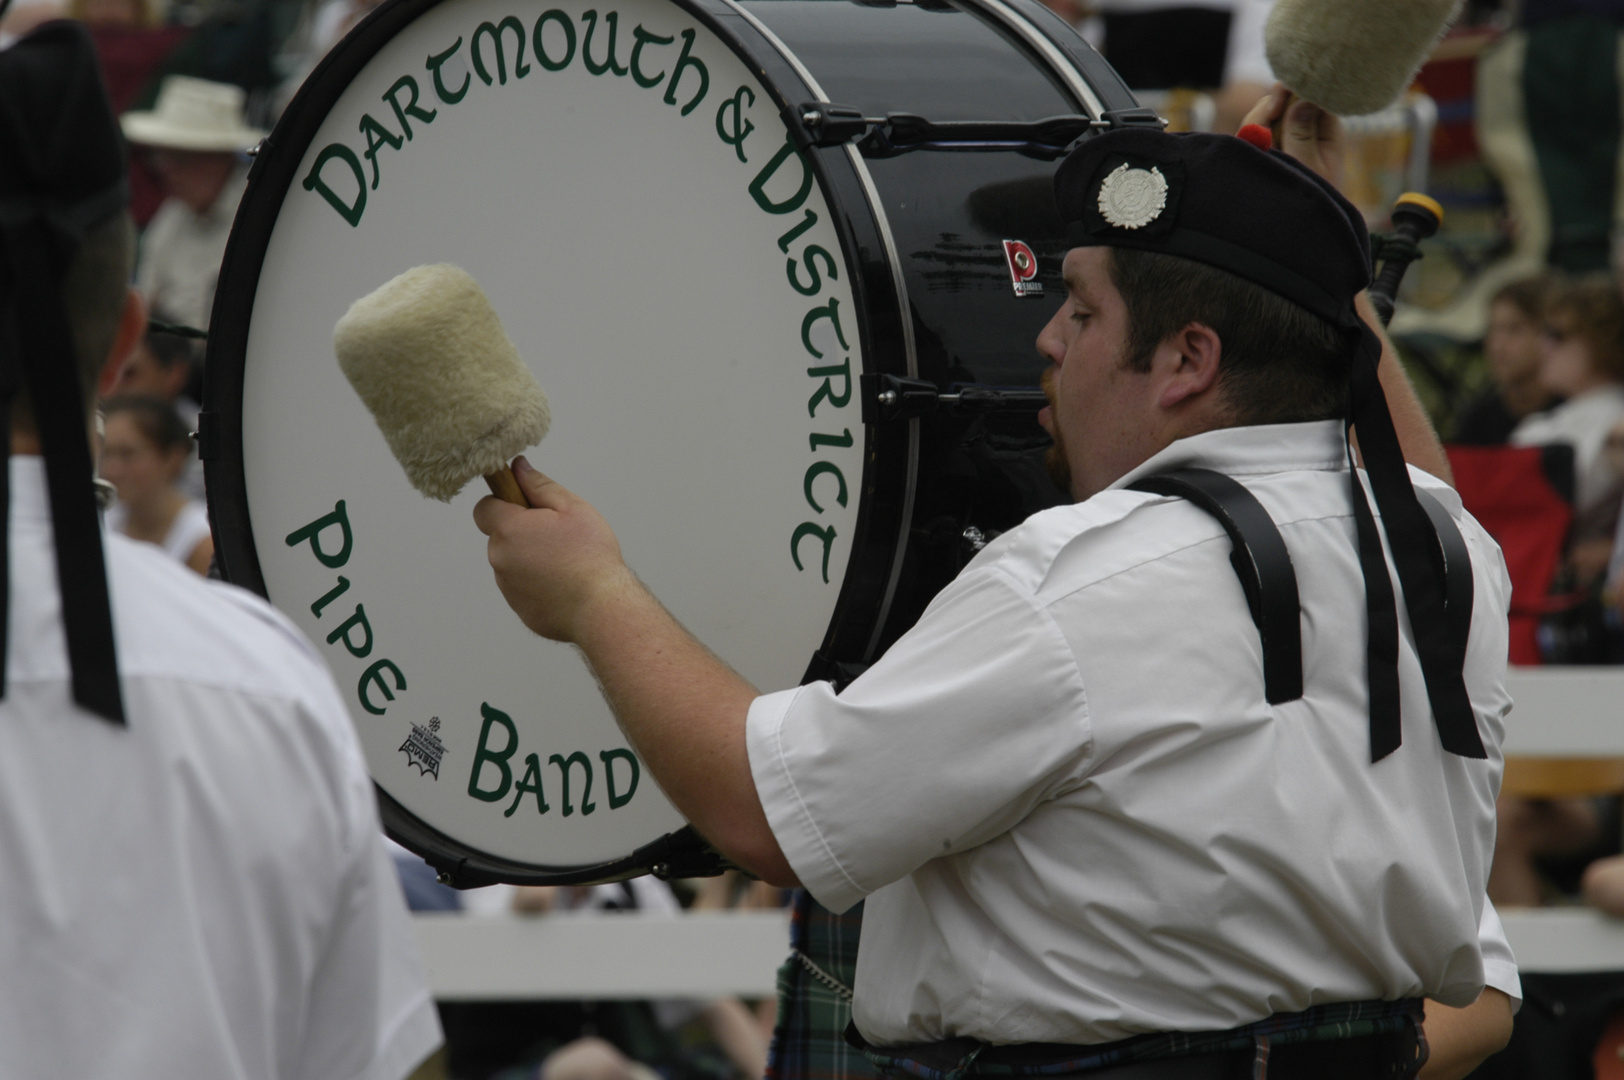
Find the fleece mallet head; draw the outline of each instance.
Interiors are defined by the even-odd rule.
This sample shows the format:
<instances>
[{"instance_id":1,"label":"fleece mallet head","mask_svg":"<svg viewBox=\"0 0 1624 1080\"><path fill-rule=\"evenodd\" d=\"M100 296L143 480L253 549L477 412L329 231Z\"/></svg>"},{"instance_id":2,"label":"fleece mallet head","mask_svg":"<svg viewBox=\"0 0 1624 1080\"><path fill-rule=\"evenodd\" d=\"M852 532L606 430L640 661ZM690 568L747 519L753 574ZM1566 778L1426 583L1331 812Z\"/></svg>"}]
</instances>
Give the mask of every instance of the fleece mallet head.
<instances>
[{"instance_id":1,"label":"fleece mallet head","mask_svg":"<svg viewBox=\"0 0 1624 1080\"><path fill-rule=\"evenodd\" d=\"M1353 116L1378 112L1392 104L1407 87L1460 8L1464 0L1276 0L1265 27L1265 50L1275 76L1297 95L1335 114Z\"/></svg>"},{"instance_id":2,"label":"fleece mallet head","mask_svg":"<svg viewBox=\"0 0 1624 1080\"><path fill-rule=\"evenodd\" d=\"M412 485L425 495L447 502L474 478L484 476L498 495L524 505L508 466L509 459L543 439L551 421L547 400L502 327L485 293L468 272L447 263L411 268L355 302L335 326L333 338L338 365L371 413Z\"/></svg>"}]
</instances>

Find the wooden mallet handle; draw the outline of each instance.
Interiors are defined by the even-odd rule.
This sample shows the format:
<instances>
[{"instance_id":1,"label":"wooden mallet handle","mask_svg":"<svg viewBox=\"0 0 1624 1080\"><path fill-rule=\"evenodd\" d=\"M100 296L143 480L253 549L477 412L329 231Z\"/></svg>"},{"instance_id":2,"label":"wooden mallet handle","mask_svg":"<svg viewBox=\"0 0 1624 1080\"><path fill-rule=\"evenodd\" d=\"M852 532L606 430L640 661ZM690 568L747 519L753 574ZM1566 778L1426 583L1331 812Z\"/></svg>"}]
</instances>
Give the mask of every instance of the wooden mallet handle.
<instances>
[{"instance_id":1,"label":"wooden mallet handle","mask_svg":"<svg viewBox=\"0 0 1624 1080\"><path fill-rule=\"evenodd\" d=\"M528 509L530 505L510 468L504 467L497 471L486 475L484 478L493 495L503 500Z\"/></svg>"}]
</instances>

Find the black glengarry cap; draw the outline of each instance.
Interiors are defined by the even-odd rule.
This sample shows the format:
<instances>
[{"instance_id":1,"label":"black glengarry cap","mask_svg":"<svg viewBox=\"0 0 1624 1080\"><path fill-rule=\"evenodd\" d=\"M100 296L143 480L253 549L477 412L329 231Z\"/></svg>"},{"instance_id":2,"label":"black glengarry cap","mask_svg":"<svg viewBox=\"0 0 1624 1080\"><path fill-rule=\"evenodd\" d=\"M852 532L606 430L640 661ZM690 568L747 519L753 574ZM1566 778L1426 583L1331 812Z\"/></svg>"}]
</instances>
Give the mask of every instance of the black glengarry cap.
<instances>
[{"instance_id":1,"label":"black glengarry cap","mask_svg":"<svg viewBox=\"0 0 1624 1080\"><path fill-rule=\"evenodd\" d=\"M1370 284L1370 242L1361 213L1333 187L1287 154L1264 150L1233 136L1198 133L1171 134L1149 129L1122 129L1091 138L1064 160L1055 177L1056 202L1075 246L1110 246L1160 252L1198 261L1241 276L1339 325L1352 325L1354 297Z\"/></svg>"}]
</instances>

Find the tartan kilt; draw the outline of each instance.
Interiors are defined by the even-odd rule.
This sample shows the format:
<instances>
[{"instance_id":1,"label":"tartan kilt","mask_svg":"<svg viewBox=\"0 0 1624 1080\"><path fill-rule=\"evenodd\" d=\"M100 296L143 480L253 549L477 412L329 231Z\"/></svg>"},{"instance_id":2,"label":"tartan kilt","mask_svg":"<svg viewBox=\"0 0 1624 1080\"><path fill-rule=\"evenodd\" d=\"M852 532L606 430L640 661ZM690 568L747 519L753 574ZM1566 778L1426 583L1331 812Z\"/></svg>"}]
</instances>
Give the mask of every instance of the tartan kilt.
<instances>
[{"instance_id":1,"label":"tartan kilt","mask_svg":"<svg viewBox=\"0 0 1624 1080\"><path fill-rule=\"evenodd\" d=\"M883 1080L880 1073L859 1050L847 1043L844 1034L851 1017L851 1003L863 909L861 903L839 916L818 904L805 890L797 890L792 907L791 954L777 973L778 1011L765 1080ZM838 989L816 975L809 963L838 985Z\"/></svg>"}]
</instances>

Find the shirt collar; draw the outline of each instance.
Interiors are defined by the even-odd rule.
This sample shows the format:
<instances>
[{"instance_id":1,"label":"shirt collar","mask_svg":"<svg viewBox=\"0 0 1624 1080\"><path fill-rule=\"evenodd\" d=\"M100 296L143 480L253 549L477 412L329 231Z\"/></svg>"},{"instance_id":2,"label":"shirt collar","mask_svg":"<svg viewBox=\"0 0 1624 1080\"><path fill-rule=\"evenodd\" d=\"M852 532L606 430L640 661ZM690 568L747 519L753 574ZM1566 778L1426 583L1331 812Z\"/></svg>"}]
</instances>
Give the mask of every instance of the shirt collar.
<instances>
[{"instance_id":1,"label":"shirt collar","mask_svg":"<svg viewBox=\"0 0 1624 1080\"><path fill-rule=\"evenodd\" d=\"M1111 489L1124 488L1144 477L1175 468L1203 467L1234 476L1304 470L1341 470L1346 468L1346 448L1341 419L1309 422L1222 428L1177 440L1110 485Z\"/></svg>"}]
</instances>

